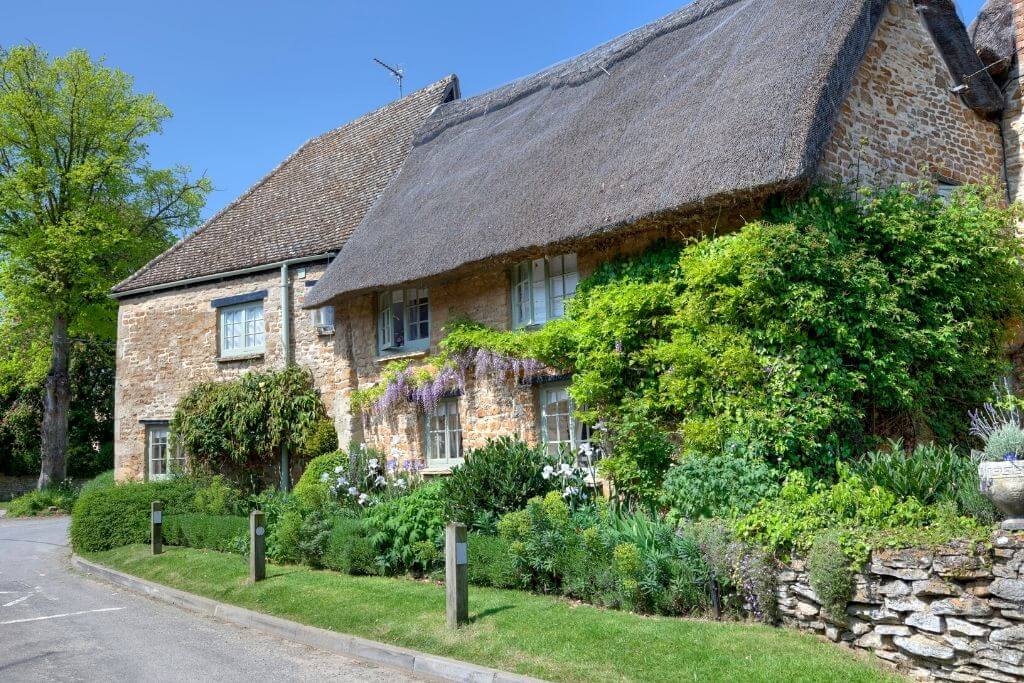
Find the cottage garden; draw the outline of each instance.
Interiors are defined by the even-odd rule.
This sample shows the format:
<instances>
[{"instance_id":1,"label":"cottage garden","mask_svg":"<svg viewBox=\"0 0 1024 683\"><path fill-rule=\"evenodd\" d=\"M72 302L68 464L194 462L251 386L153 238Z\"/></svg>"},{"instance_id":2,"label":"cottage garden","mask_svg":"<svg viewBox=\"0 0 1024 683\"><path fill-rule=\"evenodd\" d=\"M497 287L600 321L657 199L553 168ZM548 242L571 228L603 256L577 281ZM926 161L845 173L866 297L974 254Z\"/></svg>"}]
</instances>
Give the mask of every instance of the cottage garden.
<instances>
[{"instance_id":1,"label":"cottage garden","mask_svg":"<svg viewBox=\"0 0 1024 683\"><path fill-rule=\"evenodd\" d=\"M564 317L534 331L498 331L464 318L448 325L440 353L424 366L395 361L379 384L352 397L367 425L412 402L426 410L473 376L489 375L513 386L545 373L572 374L572 396L593 436L580 452L555 454L511 438L497 439L470 453L448 477L426 478L408 454L338 444L307 372L297 368L196 387L177 407L171 433L189 457L189 471L166 481L114 485L109 479L86 487L73 506L71 539L76 551L130 564L117 548L148 542L147 511L152 500L164 501L166 544L244 555L248 550L246 514L254 508L267 513L267 556L277 564L300 564L355 576L443 580L442 534L448 520L469 527L469 579L473 586L538 593L640 614L803 622L835 639L873 636L872 649L900 654L912 632L898 620L892 632L871 631L869 618L848 611L874 553L990 542L1000 515L979 489L978 461L1024 457L1024 420L1011 390L1009 355L1024 305L1021 247L1011 232L1017 216L985 188L963 188L948 202L921 188L904 187L869 194L824 187L795 203L781 203L734 234L657 245L641 255L606 264L581 284ZM309 461L292 492L274 491L276 455L281 445ZM951 666L968 655L951 647L929 662ZM1002 662L1007 671L1020 666L1019 647L1011 641ZM805 581L810 612L802 613L793 591Z\"/></svg>"}]
</instances>

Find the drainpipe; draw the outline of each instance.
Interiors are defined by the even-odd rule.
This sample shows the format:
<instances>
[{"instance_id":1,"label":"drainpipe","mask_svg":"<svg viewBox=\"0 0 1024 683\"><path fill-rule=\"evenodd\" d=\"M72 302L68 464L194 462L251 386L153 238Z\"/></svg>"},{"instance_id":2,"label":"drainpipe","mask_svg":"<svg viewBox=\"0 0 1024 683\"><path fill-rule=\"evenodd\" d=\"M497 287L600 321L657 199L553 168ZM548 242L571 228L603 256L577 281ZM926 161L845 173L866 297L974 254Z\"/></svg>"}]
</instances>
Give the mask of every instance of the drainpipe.
<instances>
[{"instance_id":1,"label":"drainpipe","mask_svg":"<svg viewBox=\"0 0 1024 683\"><path fill-rule=\"evenodd\" d=\"M289 367L292 363L293 358L290 335L291 315L291 307L289 281L289 262L283 262L280 268L281 336L284 364L285 368ZM280 489L283 493L290 489L289 460L287 446L282 443L280 450Z\"/></svg>"}]
</instances>

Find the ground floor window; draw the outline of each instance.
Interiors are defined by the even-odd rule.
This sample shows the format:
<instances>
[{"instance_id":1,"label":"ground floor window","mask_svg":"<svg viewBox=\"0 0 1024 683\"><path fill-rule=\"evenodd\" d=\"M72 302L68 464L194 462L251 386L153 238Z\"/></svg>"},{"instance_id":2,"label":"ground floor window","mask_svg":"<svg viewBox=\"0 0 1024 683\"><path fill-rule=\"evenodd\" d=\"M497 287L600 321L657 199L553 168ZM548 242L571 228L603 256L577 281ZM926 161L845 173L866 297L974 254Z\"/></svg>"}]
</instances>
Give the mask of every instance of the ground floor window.
<instances>
[{"instance_id":1,"label":"ground floor window","mask_svg":"<svg viewBox=\"0 0 1024 683\"><path fill-rule=\"evenodd\" d=\"M588 464L585 457L580 456L581 447L590 444L592 431L590 426L576 419L573 414L575 407L568 391L568 383L554 383L540 386L541 425L542 437L549 453L556 456L565 451L569 451L576 455L582 465Z\"/></svg>"},{"instance_id":2,"label":"ground floor window","mask_svg":"<svg viewBox=\"0 0 1024 683\"><path fill-rule=\"evenodd\" d=\"M462 463L462 431L459 413L459 405L457 398L441 400L430 414L426 416L426 458L428 467L449 467Z\"/></svg>"},{"instance_id":3,"label":"ground floor window","mask_svg":"<svg viewBox=\"0 0 1024 683\"><path fill-rule=\"evenodd\" d=\"M148 478L153 481L167 478L173 474L179 472L184 468L185 462L184 454L180 450L171 448L169 437L169 425L164 424L148 425L146 431L146 448L148 468Z\"/></svg>"}]
</instances>

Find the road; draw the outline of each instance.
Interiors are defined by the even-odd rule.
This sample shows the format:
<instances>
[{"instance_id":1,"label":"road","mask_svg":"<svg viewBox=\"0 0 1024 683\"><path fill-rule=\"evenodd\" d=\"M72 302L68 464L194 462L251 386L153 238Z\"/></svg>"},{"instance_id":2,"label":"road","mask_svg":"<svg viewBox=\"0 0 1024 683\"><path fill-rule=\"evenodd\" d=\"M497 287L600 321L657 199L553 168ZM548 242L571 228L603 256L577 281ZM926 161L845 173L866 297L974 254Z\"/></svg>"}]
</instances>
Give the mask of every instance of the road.
<instances>
[{"instance_id":1,"label":"road","mask_svg":"<svg viewBox=\"0 0 1024 683\"><path fill-rule=\"evenodd\" d=\"M0 681L256 681L263 680L286 681L327 680L354 681L409 681L418 680L395 671L335 655L181 610L92 579L70 568L67 540L67 517L18 520L0 518Z\"/></svg>"}]
</instances>

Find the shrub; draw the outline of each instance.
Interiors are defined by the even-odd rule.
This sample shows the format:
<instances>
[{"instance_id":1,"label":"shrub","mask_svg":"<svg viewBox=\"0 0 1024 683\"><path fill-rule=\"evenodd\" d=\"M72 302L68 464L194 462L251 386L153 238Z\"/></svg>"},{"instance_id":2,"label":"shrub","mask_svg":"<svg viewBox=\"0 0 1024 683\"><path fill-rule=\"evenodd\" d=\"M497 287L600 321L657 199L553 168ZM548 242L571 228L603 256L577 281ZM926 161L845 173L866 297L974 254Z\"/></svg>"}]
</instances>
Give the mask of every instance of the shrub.
<instances>
[{"instance_id":1,"label":"shrub","mask_svg":"<svg viewBox=\"0 0 1024 683\"><path fill-rule=\"evenodd\" d=\"M249 539L248 519L243 516L211 514L186 514L170 514L164 517L162 529L164 542L173 545L227 552L244 553L248 551Z\"/></svg>"},{"instance_id":2,"label":"shrub","mask_svg":"<svg viewBox=\"0 0 1024 683\"><path fill-rule=\"evenodd\" d=\"M598 463L598 470L614 484L616 495L631 507L639 503L649 507L658 500L665 472L670 466L675 447L665 432L649 412L630 409L607 421L607 434L611 448Z\"/></svg>"},{"instance_id":3,"label":"shrub","mask_svg":"<svg viewBox=\"0 0 1024 683\"><path fill-rule=\"evenodd\" d=\"M467 576L470 584L481 586L489 586L497 588L513 588L516 584L516 574L509 543L500 537L471 532L467 537L468 549L468 559Z\"/></svg>"},{"instance_id":4,"label":"shrub","mask_svg":"<svg viewBox=\"0 0 1024 683\"><path fill-rule=\"evenodd\" d=\"M508 513L501 518L498 524L499 535L509 544L520 586L543 592L557 592L561 586L572 550L579 544L579 536L573 527L568 506L557 491L552 491L542 498L538 497L530 500L525 509Z\"/></svg>"},{"instance_id":5,"label":"shrub","mask_svg":"<svg viewBox=\"0 0 1024 683\"><path fill-rule=\"evenodd\" d=\"M521 508L532 498L552 490L554 481L543 477L543 467L554 462L543 446L531 447L517 439L503 437L489 440L485 446L469 452L463 464L453 469L451 475L443 479L442 494L444 502L444 515L447 520L461 522L472 528L487 524L486 520Z\"/></svg>"},{"instance_id":6,"label":"shrub","mask_svg":"<svg viewBox=\"0 0 1024 683\"><path fill-rule=\"evenodd\" d=\"M194 501L194 508L199 513L210 515L221 516L236 514L239 510L239 492L229 484L227 480L221 475L216 475L208 480L197 490Z\"/></svg>"},{"instance_id":7,"label":"shrub","mask_svg":"<svg viewBox=\"0 0 1024 683\"><path fill-rule=\"evenodd\" d=\"M831 618L839 623L846 623L846 608L853 591L853 569L842 547L840 540L835 532L827 532L818 536L813 543L807 559L807 567L810 585L817 595L823 608Z\"/></svg>"},{"instance_id":8,"label":"shrub","mask_svg":"<svg viewBox=\"0 0 1024 683\"><path fill-rule=\"evenodd\" d=\"M419 571L426 572L432 569L422 564L425 559L429 560L421 543L430 543L435 549L442 546L444 526L442 487L441 482L429 482L415 489L407 495L383 501L367 510L365 519L368 526L373 530L370 537L378 554L378 561L385 572Z\"/></svg>"},{"instance_id":9,"label":"shrub","mask_svg":"<svg viewBox=\"0 0 1024 683\"><path fill-rule=\"evenodd\" d=\"M963 455L956 447L920 444L910 453L905 452L901 440L890 441L889 450L869 453L861 460L851 465L852 471L861 477L867 485L878 486L905 498L912 497L925 504L958 500L962 489L976 485L977 475L977 463L973 458Z\"/></svg>"},{"instance_id":10,"label":"shrub","mask_svg":"<svg viewBox=\"0 0 1024 683\"><path fill-rule=\"evenodd\" d=\"M154 482L130 482L106 488L97 488L82 494L74 506L71 517L70 536L72 547L77 551L100 551L136 543L148 543L150 539L150 520L151 502L162 501L165 516L194 512L194 502L197 486L194 479L187 477L178 477L166 481Z\"/></svg>"},{"instance_id":11,"label":"shrub","mask_svg":"<svg viewBox=\"0 0 1024 683\"><path fill-rule=\"evenodd\" d=\"M336 476L336 470L340 468L347 473L349 462L349 458L347 453L343 451L335 451L330 453L322 454L310 460L292 491L299 504L308 509L312 509L325 504L331 500L332 496L331 482L323 481L322 477L326 474L330 477Z\"/></svg>"},{"instance_id":12,"label":"shrub","mask_svg":"<svg viewBox=\"0 0 1024 683\"><path fill-rule=\"evenodd\" d=\"M986 438L984 450L985 459L991 461L1000 461L1010 454L1016 457L1024 456L1024 428L1016 424L1007 424L1000 426Z\"/></svg>"},{"instance_id":13,"label":"shrub","mask_svg":"<svg viewBox=\"0 0 1024 683\"><path fill-rule=\"evenodd\" d=\"M776 495L779 488L780 473L760 458L749 454L746 448L738 447L728 448L725 453L709 456L692 452L670 468L665 479L662 504L669 509L669 518L675 522L716 517L725 517L747 513L759 500Z\"/></svg>"},{"instance_id":14,"label":"shrub","mask_svg":"<svg viewBox=\"0 0 1024 683\"><path fill-rule=\"evenodd\" d=\"M273 525L267 527L266 540L266 553L268 558L279 563L299 563L302 559L302 552L303 516L298 505L291 498L283 507L277 516Z\"/></svg>"},{"instance_id":15,"label":"shrub","mask_svg":"<svg viewBox=\"0 0 1024 683\"><path fill-rule=\"evenodd\" d=\"M79 491L79 495L82 495L93 490L111 487L115 485L114 470L109 470L96 476L83 484Z\"/></svg>"},{"instance_id":16,"label":"shrub","mask_svg":"<svg viewBox=\"0 0 1024 683\"><path fill-rule=\"evenodd\" d=\"M299 453L306 458L313 458L339 450L339 446L336 429L333 421L326 417L315 422L303 441Z\"/></svg>"},{"instance_id":17,"label":"shrub","mask_svg":"<svg viewBox=\"0 0 1024 683\"><path fill-rule=\"evenodd\" d=\"M324 567L353 575L372 575L377 573L376 551L368 536L362 519L345 515L336 515L333 520L333 524L327 546L322 561Z\"/></svg>"},{"instance_id":18,"label":"shrub","mask_svg":"<svg viewBox=\"0 0 1024 683\"><path fill-rule=\"evenodd\" d=\"M41 514L48 513L51 506L59 512L70 513L79 494L78 490L70 480L59 483L39 491L32 491L12 500L7 507L7 514L12 517L35 516Z\"/></svg>"}]
</instances>

